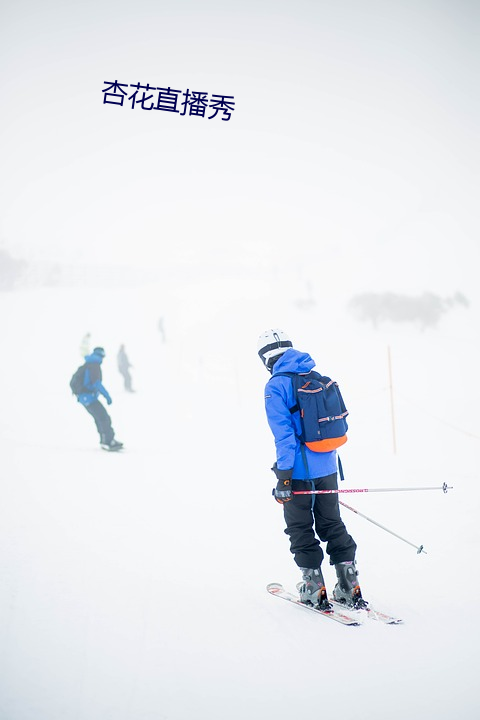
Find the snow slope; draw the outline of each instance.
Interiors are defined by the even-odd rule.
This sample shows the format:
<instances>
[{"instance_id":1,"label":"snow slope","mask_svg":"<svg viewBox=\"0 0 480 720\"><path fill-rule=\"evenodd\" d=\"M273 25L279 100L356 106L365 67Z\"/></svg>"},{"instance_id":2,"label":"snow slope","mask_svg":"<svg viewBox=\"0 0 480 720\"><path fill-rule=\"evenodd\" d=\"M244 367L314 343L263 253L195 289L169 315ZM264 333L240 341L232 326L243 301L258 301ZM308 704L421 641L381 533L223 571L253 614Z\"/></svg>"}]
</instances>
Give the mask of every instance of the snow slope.
<instances>
[{"instance_id":1,"label":"snow slope","mask_svg":"<svg viewBox=\"0 0 480 720\"><path fill-rule=\"evenodd\" d=\"M354 716L357 720L474 718L480 709L476 686L480 579L476 566L479 532L477 344L478 309L445 315L438 329L422 333L412 326L373 329L353 322L341 305L328 317L275 296L256 279L239 277L183 283L173 276L169 284L122 290L40 289L0 295L2 339L0 452L2 457L0 523L0 719L5 720L202 720ZM266 326L284 326L299 348L311 352L321 370L338 378L350 410L350 441L342 453L347 488L454 485L446 496L441 491L347 495L346 502L428 551L424 555L345 509L342 514L357 544L363 594L374 604L403 616L406 624L393 628L370 622L359 628L345 628L269 597L264 587L277 580L293 590L300 576L289 553L280 506L271 500L273 444L263 411L263 386L268 378L256 355L256 337ZM80 361L78 346L86 330L107 350L103 377L114 401L110 409L117 437L125 443L125 453L112 455L100 451L92 420L69 394L68 380ZM132 362L135 394L124 394L114 355L123 341ZM393 455L387 365L387 346L392 352L398 451ZM156 324L164 315L168 342L163 343ZM327 585L333 587L334 571L325 566Z\"/></svg>"}]
</instances>

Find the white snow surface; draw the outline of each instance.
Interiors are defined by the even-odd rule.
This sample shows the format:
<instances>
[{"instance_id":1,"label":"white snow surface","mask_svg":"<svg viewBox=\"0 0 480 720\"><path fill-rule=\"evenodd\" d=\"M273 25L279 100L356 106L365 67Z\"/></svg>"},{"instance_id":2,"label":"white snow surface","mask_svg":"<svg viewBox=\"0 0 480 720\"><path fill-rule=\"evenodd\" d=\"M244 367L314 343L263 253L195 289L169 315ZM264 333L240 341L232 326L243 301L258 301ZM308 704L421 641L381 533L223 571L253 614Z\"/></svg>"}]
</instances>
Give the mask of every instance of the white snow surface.
<instances>
[{"instance_id":1,"label":"white snow surface","mask_svg":"<svg viewBox=\"0 0 480 720\"><path fill-rule=\"evenodd\" d=\"M354 321L342 307L334 314L299 307L244 277L179 283L173 275L170 283L121 290L39 289L0 294L2 341L0 452L2 458L0 521L0 720L241 720L354 717L358 720L458 720L478 717L479 574L478 381L478 309L451 311L436 328L422 332L413 326L384 326L377 331ZM265 587L274 580L293 590L300 575L290 554L280 506L272 500L274 443L264 415L263 387L268 378L256 354L256 338L265 327L283 326L299 349L311 352L319 370L338 379L350 411L349 441L341 453L348 488L389 488L452 485L454 490L345 495L345 502L427 551L425 555L344 508L342 515L358 546L357 558L363 592L372 605L405 618L401 627L368 622L360 627L344 627L269 596ZM67 382L80 362L79 344L86 331L108 351L103 367L104 383L114 399L110 411L118 439L126 444L122 454L101 451L93 421L71 395ZM114 357L122 341L131 360L135 394L124 393ZM393 454L387 355L391 347L398 452ZM324 563L327 586L333 589L334 569ZM165 316L166 344L157 328L159 316Z\"/></svg>"}]
</instances>

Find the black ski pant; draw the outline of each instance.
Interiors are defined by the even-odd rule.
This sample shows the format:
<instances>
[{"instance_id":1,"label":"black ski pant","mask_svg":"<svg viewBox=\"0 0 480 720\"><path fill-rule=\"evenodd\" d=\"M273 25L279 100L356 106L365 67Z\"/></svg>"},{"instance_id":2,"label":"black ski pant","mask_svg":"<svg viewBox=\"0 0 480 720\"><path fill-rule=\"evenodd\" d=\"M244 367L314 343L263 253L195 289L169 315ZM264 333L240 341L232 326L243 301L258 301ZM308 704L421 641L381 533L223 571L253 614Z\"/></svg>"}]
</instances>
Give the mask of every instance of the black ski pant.
<instances>
[{"instance_id":1,"label":"black ski pant","mask_svg":"<svg viewBox=\"0 0 480 720\"><path fill-rule=\"evenodd\" d=\"M353 539L348 533L340 515L339 503L337 494L327 494L323 495L295 495L291 501L284 504L284 514L286 525L285 533L290 537L290 549L298 566L302 568L319 568L324 558L324 554L319 541L326 542L326 551L329 556L331 565L355 559L356 544ZM292 491L337 489L337 473L323 477L305 481L293 479L292 484Z\"/></svg>"},{"instance_id":2,"label":"black ski pant","mask_svg":"<svg viewBox=\"0 0 480 720\"><path fill-rule=\"evenodd\" d=\"M99 400L95 400L90 404L83 407L93 416L96 426L100 436L100 443L110 444L114 437L114 431L112 427L110 416L103 405Z\"/></svg>"}]
</instances>

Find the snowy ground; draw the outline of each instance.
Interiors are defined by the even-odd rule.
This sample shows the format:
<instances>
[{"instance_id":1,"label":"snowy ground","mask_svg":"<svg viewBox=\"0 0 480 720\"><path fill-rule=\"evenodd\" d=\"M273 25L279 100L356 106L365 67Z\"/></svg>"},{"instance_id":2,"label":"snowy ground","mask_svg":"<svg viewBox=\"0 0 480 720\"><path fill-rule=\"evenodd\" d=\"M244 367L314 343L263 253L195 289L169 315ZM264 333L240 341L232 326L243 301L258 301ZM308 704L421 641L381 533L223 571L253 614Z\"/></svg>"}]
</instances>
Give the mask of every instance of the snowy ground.
<instances>
[{"instance_id":1,"label":"snowy ground","mask_svg":"<svg viewBox=\"0 0 480 720\"><path fill-rule=\"evenodd\" d=\"M327 320L290 302L274 306L258 285L249 286L250 300L244 300L244 278L216 284L144 288L102 292L60 289L25 290L0 296L2 339L0 450L2 459L0 523L0 719L5 720L258 720L269 717L354 717L358 720L459 720L475 718L480 709L477 687L479 628L471 613L478 608L480 581L475 559L480 549L477 516L480 498L478 471L478 350L472 329L479 320L476 308L444 317L438 329L422 333L414 327L388 327L378 332L343 315ZM271 498L273 442L264 417L262 390L267 377L256 355L256 337L265 327L280 325L317 361L319 369L338 378L350 409L350 441L342 453L347 488L454 485L453 491L348 495L345 501L416 544L424 543L424 555L347 510L342 513L357 544L363 594L374 604L404 616L404 626L389 627L371 622L359 628L345 628L269 597L265 584L277 580L293 590L299 577L288 550L281 509ZM67 381L80 361L78 346L86 330L107 350L103 379L114 400L111 411L117 437L125 443L125 453L110 455L99 450L92 420L70 395ZM123 341L132 361L135 395L124 394L114 355ZM386 347L392 351L398 452L393 455ZM156 323L165 316L167 342L163 344ZM333 587L333 570L324 568L329 588Z\"/></svg>"}]
</instances>

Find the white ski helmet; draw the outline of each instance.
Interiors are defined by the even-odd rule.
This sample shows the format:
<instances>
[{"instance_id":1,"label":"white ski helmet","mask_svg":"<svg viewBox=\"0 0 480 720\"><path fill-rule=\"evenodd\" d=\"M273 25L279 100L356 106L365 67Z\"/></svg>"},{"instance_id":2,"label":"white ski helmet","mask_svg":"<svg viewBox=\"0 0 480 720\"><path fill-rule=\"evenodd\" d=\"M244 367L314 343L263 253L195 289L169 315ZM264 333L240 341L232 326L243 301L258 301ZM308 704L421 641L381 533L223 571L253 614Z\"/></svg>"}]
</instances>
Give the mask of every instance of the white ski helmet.
<instances>
[{"instance_id":1,"label":"white ski helmet","mask_svg":"<svg viewBox=\"0 0 480 720\"><path fill-rule=\"evenodd\" d=\"M280 329L278 328L264 331L259 337L257 345L258 354L267 368L271 370L273 366L273 360L277 358L289 348L293 347L292 343L287 334Z\"/></svg>"}]
</instances>

